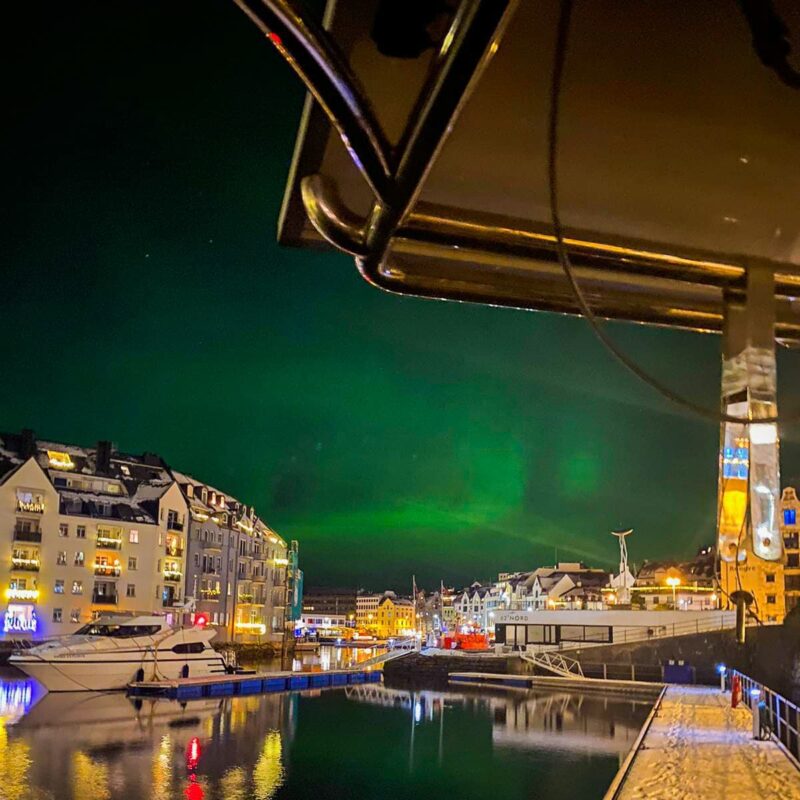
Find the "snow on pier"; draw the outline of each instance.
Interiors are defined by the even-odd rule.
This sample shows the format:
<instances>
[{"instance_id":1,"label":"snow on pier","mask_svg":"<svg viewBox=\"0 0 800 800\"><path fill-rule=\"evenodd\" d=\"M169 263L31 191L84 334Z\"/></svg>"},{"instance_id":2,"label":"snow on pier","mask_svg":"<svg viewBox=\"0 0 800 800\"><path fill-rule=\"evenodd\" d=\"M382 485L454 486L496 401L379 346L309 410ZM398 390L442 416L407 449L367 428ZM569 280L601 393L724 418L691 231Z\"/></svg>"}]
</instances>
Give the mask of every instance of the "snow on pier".
<instances>
[{"instance_id":1,"label":"snow on pier","mask_svg":"<svg viewBox=\"0 0 800 800\"><path fill-rule=\"evenodd\" d=\"M800 771L773 740L753 740L751 713L745 705L731 709L729 694L722 694L719 689L697 686L669 686L619 791L611 795L622 800L687 800L692 797L707 800L800 800Z\"/></svg>"}]
</instances>

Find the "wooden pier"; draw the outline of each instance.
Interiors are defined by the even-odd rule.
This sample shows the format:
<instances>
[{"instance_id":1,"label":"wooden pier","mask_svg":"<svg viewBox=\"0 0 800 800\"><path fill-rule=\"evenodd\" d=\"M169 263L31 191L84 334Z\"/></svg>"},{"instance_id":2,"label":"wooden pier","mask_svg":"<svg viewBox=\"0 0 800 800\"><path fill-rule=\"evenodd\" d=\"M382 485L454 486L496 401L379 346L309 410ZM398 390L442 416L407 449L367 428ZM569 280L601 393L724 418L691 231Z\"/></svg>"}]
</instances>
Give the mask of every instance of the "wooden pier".
<instances>
[{"instance_id":1,"label":"wooden pier","mask_svg":"<svg viewBox=\"0 0 800 800\"><path fill-rule=\"evenodd\" d=\"M129 694L134 697L151 696L161 696L180 700L237 695L246 695L374 683L382 681L382 672L378 670L336 670L320 672L288 672L229 674L170 680L133 682L128 685Z\"/></svg>"},{"instance_id":2,"label":"wooden pier","mask_svg":"<svg viewBox=\"0 0 800 800\"><path fill-rule=\"evenodd\" d=\"M706 800L800 800L800 769L774 738L759 740L753 739L751 711L744 705L731 709L730 694L713 687L672 685L667 687L608 791L604 800L674 800L682 798L702 798Z\"/></svg>"}]
</instances>

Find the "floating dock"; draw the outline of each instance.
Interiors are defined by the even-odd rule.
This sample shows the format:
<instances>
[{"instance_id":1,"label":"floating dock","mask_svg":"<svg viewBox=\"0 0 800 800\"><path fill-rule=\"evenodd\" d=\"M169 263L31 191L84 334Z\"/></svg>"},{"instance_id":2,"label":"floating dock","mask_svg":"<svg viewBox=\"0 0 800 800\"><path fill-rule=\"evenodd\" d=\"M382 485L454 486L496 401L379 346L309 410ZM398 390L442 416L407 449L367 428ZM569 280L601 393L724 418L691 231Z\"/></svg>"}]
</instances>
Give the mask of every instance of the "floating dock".
<instances>
[{"instance_id":1,"label":"floating dock","mask_svg":"<svg viewBox=\"0 0 800 800\"><path fill-rule=\"evenodd\" d=\"M374 683L382 681L382 672L378 670L339 670L320 672L289 672L230 674L170 680L133 682L128 685L129 694L134 697L151 696L161 696L180 700L237 695L246 695Z\"/></svg>"}]
</instances>

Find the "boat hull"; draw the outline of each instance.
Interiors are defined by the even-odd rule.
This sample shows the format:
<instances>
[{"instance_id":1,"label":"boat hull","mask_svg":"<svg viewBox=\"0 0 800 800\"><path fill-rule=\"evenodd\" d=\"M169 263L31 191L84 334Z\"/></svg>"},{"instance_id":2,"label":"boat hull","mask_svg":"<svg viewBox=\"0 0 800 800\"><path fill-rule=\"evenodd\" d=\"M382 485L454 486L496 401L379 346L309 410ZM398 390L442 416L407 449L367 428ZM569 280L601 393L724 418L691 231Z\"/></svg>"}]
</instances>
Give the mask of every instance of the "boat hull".
<instances>
[{"instance_id":1,"label":"boat hull","mask_svg":"<svg viewBox=\"0 0 800 800\"><path fill-rule=\"evenodd\" d=\"M149 652L146 657L127 660L103 660L86 658L56 659L51 660L32 657L28 654L11 657L10 664L36 680L51 692L125 690L130 682L138 680L185 678L187 668L189 677L202 677L225 673L225 666L221 657L211 651L197 654L188 658L159 658L156 663Z\"/></svg>"}]
</instances>

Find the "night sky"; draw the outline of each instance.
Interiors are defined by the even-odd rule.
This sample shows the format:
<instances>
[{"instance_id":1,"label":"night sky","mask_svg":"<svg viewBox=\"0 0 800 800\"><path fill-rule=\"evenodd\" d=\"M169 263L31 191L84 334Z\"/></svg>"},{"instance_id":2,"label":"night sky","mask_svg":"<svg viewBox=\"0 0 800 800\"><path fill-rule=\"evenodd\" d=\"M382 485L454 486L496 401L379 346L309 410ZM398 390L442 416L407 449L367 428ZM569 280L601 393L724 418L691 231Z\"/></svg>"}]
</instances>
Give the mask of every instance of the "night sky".
<instances>
[{"instance_id":1,"label":"night sky","mask_svg":"<svg viewBox=\"0 0 800 800\"><path fill-rule=\"evenodd\" d=\"M225 0L119 0L115 2L24 3L26 15L8 42L11 124L3 125L4 195L0 429L34 428L40 437L87 444L109 437L123 450L159 452L170 463L252 504L285 539L298 538L307 584L409 588L412 571L423 585L488 579L499 570L534 568L559 556L610 566L615 556L614 527L632 526L631 558L687 556L714 537L718 431L715 425L687 418L622 372L602 351L583 320L395 297L364 284L347 256L278 248L274 233L304 92L298 80L233 3ZM712 406L718 401L718 338L614 324L616 338L669 384ZM800 475L797 431L783 431L784 482ZM781 356L782 387L796 369L800 355Z\"/></svg>"}]
</instances>

